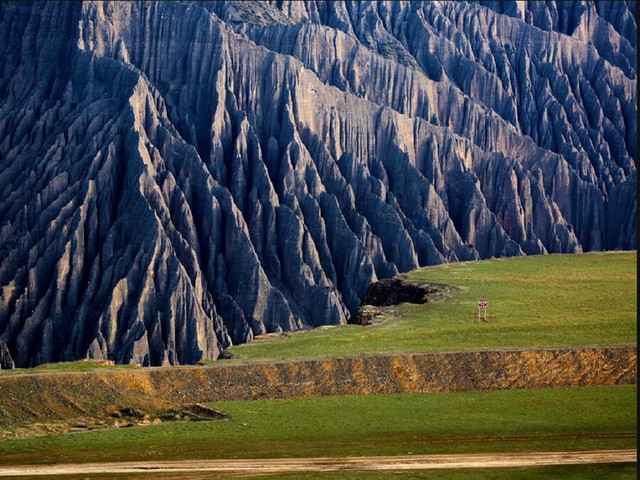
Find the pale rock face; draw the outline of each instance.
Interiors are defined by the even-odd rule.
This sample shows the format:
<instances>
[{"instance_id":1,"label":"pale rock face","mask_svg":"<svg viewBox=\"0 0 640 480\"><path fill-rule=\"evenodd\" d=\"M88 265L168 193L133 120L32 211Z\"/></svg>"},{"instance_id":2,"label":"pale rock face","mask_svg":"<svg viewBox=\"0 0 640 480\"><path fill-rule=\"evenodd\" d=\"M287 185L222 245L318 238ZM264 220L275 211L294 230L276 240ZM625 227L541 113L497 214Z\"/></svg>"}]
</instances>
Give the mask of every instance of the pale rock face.
<instances>
[{"instance_id":1,"label":"pale rock face","mask_svg":"<svg viewBox=\"0 0 640 480\"><path fill-rule=\"evenodd\" d=\"M0 3L0 368L90 357L151 365L190 363L217 357L222 349L260 334L348 322L371 282L424 265L501 256L637 247L637 84L635 2L106 2Z\"/></svg>"}]
</instances>

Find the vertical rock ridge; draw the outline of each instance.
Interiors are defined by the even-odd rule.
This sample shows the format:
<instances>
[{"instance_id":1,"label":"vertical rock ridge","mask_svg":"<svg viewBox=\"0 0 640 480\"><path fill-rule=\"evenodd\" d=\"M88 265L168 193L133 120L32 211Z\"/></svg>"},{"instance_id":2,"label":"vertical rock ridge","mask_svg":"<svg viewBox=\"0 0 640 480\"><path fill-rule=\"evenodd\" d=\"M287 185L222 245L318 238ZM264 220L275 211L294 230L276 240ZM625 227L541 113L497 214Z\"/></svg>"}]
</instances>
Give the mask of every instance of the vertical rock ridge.
<instances>
[{"instance_id":1,"label":"vertical rock ridge","mask_svg":"<svg viewBox=\"0 0 640 480\"><path fill-rule=\"evenodd\" d=\"M370 282L424 265L490 257L637 247L636 4L596 2L287 2L86 2L1 3L0 7L0 367L5 368L88 357L149 365L189 363L217 357L222 349L266 333L348 322Z\"/></svg>"}]
</instances>

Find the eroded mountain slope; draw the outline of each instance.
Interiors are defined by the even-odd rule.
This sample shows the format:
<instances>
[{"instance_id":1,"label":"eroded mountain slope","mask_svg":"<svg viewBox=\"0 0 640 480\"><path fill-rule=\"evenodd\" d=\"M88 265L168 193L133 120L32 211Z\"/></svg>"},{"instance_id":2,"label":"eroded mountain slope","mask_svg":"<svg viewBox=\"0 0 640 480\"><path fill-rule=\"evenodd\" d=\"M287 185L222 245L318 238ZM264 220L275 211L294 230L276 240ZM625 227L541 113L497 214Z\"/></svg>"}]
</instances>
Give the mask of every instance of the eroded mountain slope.
<instances>
[{"instance_id":1,"label":"eroded mountain slope","mask_svg":"<svg viewBox=\"0 0 640 480\"><path fill-rule=\"evenodd\" d=\"M428 2L49 2L0 4L0 357L3 368L86 357L158 365L196 362L261 333L348 322L370 282L424 265L497 256L636 247L636 160L637 128L635 3L529 3L523 11L517 4Z\"/></svg>"}]
</instances>

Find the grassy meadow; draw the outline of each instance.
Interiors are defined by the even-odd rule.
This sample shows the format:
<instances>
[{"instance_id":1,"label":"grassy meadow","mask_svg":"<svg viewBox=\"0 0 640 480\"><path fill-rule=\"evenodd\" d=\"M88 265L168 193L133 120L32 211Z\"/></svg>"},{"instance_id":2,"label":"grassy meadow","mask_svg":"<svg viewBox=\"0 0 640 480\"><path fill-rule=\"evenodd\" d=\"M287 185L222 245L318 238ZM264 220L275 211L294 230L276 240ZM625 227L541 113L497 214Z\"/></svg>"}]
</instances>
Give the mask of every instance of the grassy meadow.
<instances>
[{"instance_id":1,"label":"grassy meadow","mask_svg":"<svg viewBox=\"0 0 640 480\"><path fill-rule=\"evenodd\" d=\"M456 263L424 268L403 275L410 281L447 284L456 287L446 300L431 302L425 305L405 304L388 308L397 312L386 321L365 327L352 325L286 334L276 338L266 338L232 348L231 352L240 359L288 359L321 356L356 355L365 353L447 351L470 349L491 349L601 345L636 343L637 329L637 252L584 253L580 255L550 255ZM487 321L477 322L477 300L484 297L488 300Z\"/></svg>"},{"instance_id":2,"label":"grassy meadow","mask_svg":"<svg viewBox=\"0 0 640 480\"><path fill-rule=\"evenodd\" d=\"M125 369L138 368L138 366L133 364L122 365L107 361L98 361L87 359L68 362L48 363L40 365L36 367L28 368L16 368L8 370L0 370L0 375L40 374L45 373L71 372L110 369Z\"/></svg>"},{"instance_id":3,"label":"grassy meadow","mask_svg":"<svg viewBox=\"0 0 640 480\"><path fill-rule=\"evenodd\" d=\"M0 441L0 465L222 458L248 458L544 451L634 448L637 444L637 385L457 393L351 396L222 402L208 404L230 416L225 421L169 422L144 426ZM445 300L388 307L395 312L382 322L367 326L348 325L262 339L231 349L236 358L226 362L268 362L272 360L382 353L629 344L637 343L636 251L577 255L555 255L461 263L420 269L404 276L415 282L448 284L456 287ZM557 479L636 478L637 464L612 464L543 467L515 469L408 472L327 473L268 476L259 478L298 478L303 480L400 478L456 480L464 478L490 479L549 478ZM42 366L35 373L115 367L89 362ZM477 301L484 296L488 302L488 322L477 321ZM149 478L145 475L95 476L91 478ZM194 473L180 478L218 478ZM177 478L170 475L157 475L153 478Z\"/></svg>"},{"instance_id":4,"label":"grassy meadow","mask_svg":"<svg viewBox=\"0 0 640 480\"><path fill-rule=\"evenodd\" d=\"M212 403L213 407L230 415L230 419L210 422L177 422L155 425L33 438L0 441L0 464L36 464L164 459L247 458L457 453L600 449L605 448L631 448L636 446L636 386L626 386L457 393L349 396Z\"/></svg>"},{"instance_id":5,"label":"grassy meadow","mask_svg":"<svg viewBox=\"0 0 640 480\"><path fill-rule=\"evenodd\" d=\"M386 308L389 314L386 320L369 326L347 325L258 337L252 342L231 348L232 362L285 360L373 353L446 351L477 349L494 349L635 344L637 337L637 252L602 252L574 255L548 255L454 263L422 268L402 275L406 279L419 283L439 283L455 287L444 300L436 300L425 305L405 304ZM134 368L134 365L111 365L107 362L82 361L48 364L28 369L0 370L0 375L120 368ZM484 297L488 300L487 321L478 321L477 300Z\"/></svg>"}]
</instances>

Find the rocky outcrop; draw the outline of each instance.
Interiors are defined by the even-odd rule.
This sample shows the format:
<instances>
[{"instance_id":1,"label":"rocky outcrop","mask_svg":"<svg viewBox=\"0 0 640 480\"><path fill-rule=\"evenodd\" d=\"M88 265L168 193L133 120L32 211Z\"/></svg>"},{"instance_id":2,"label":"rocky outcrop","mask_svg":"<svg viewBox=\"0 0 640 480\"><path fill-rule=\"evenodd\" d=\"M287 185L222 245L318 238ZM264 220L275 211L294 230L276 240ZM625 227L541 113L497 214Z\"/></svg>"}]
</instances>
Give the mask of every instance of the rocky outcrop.
<instances>
[{"instance_id":1,"label":"rocky outcrop","mask_svg":"<svg viewBox=\"0 0 640 480\"><path fill-rule=\"evenodd\" d=\"M630 4L529 2L523 11L518 4L427 2L86 2L2 2L0 8L0 333L5 357L20 366L87 357L148 365L191 363L216 356L230 345L252 340L254 335L348 322L370 283L422 265L499 256L636 247L637 123L635 6Z\"/></svg>"},{"instance_id":2,"label":"rocky outcrop","mask_svg":"<svg viewBox=\"0 0 640 480\"><path fill-rule=\"evenodd\" d=\"M401 276L391 278L378 280L368 287L362 299L361 304L355 315L355 323L365 326L385 320L396 315L395 311L378 307L394 306L404 303L424 304L430 301L445 299L455 287L443 284L419 283L408 281Z\"/></svg>"},{"instance_id":3,"label":"rocky outcrop","mask_svg":"<svg viewBox=\"0 0 640 480\"><path fill-rule=\"evenodd\" d=\"M427 284L409 283L400 278L384 279L374 283L368 288L362 300L362 305L383 306L399 305L401 303L406 303L423 304L428 302L431 295L437 294L442 295L445 291L450 291L452 287L446 285L436 284Z\"/></svg>"},{"instance_id":4,"label":"rocky outcrop","mask_svg":"<svg viewBox=\"0 0 640 480\"><path fill-rule=\"evenodd\" d=\"M0 369L11 369L15 367L15 365L12 358L8 348L4 342L0 339Z\"/></svg>"},{"instance_id":5,"label":"rocky outcrop","mask_svg":"<svg viewBox=\"0 0 640 480\"><path fill-rule=\"evenodd\" d=\"M632 250L637 248L637 199L633 199L635 194L637 197L637 172L634 172L627 181L614 187L611 192L607 206L606 217L607 222L606 227L605 246L609 249L625 249Z\"/></svg>"}]
</instances>

